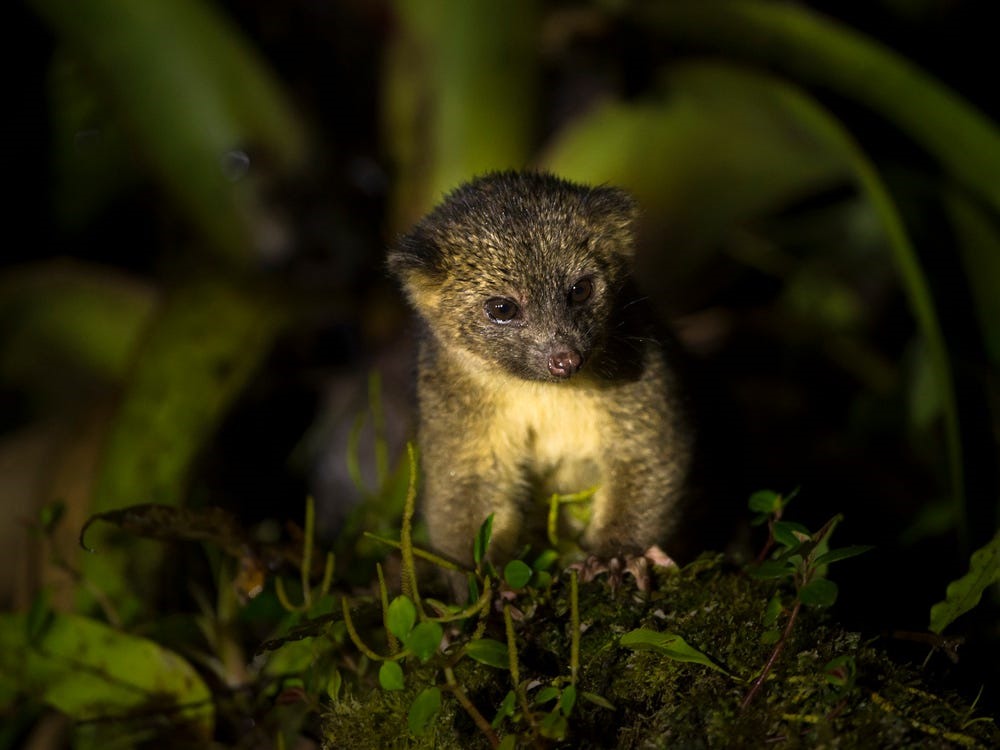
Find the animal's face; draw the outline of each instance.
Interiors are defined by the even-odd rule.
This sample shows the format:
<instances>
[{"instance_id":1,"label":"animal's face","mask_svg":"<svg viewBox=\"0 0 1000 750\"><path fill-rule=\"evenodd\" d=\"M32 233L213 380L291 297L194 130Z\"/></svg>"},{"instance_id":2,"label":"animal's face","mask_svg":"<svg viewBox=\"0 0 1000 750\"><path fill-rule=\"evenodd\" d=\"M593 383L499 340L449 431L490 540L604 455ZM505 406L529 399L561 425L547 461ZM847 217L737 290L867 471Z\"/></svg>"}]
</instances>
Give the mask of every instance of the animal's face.
<instances>
[{"instance_id":1,"label":"animal's face","mask_svg":"<svg viewBox=\"0 0 1000 750\"><path fill-rule=\"evenodd\" d=\"M635 209L630 198L619 190L580 187L547 175L506 173L482 178L457 190L421 222L390 257L390 266L402 279L411 303L443 344L463 350L520 377L535 380L561 381L584 369L603 344L618 293L627 275L632 242L630 228Z\"/></svg>"}]
</instances>

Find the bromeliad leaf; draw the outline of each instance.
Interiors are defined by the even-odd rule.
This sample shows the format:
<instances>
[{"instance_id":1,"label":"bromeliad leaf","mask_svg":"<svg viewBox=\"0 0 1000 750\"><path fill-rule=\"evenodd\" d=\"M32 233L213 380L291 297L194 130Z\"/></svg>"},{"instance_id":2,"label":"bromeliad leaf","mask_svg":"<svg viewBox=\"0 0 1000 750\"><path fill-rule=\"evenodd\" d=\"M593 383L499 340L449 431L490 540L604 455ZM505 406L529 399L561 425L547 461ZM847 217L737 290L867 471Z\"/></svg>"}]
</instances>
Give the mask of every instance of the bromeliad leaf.
<instances>
[{"instance_id":1,"label":"bromeliad leaf","mask_svg":"<svg viewBox=\"0 0 1000 750\"><path fill-rule=\"evenodd\" d=\"M975 607L979 602L985 589L1000 580L1000 532L989 542L971 555L969 573L947 585L945 600L933 605L930 612L930 630L939 634L958 617Z\"/></svg>"},{"instance_id":2,"label":"bromeliad leaf","mask_svg":"<svg viewBox=\"0 0 1000 750\"><path fill-rule=\"evenodd\" d=\"M725 674L730 675L728 671L717 664L707 655L687 644L681 636L666 631L661 632L643 628L628 632L620 638L620 645L635 650L651 650L677 661L698 663Z\"/></svg>"}]
</instances>

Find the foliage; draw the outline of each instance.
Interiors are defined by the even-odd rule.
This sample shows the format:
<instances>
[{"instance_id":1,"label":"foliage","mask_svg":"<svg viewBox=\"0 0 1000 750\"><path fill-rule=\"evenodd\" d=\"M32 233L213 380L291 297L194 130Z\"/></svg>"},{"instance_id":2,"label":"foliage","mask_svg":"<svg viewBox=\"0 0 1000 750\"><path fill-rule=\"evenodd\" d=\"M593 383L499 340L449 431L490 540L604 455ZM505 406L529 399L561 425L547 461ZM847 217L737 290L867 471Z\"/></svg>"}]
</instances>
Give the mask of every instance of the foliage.
<instances>
[{"instance_id":1,"label":"foliage","mask_svg":"<svg viewBox=\"0 0 1000 750\"><path fill-rule=\"evenodd\" d=\"M945 600L934 605L930 612L930 630L939 634L960 616L976 606L987 589L1000 581L1000 532L990 542L972 554L968 573L948 585Z\"/></svg>"}]
</instances>

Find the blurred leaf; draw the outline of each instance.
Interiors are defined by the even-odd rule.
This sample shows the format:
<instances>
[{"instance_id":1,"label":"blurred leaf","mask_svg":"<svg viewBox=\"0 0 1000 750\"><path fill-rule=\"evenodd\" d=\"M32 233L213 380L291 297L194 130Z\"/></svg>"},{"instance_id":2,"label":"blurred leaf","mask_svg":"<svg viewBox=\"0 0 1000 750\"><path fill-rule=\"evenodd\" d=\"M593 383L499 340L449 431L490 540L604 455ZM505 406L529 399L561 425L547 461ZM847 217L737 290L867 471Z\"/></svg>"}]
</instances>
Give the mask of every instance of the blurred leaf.
<instances>
[{"instance_id":1,"label":"blurred leaf","mask_svg":"<svg viewBox=\"0 0 1000 750\"><path fill-rule=\"evenodd\" d=\"M864 104L896 124L907 136L918 142L964 184L983 196L996 209L1000 209L1000 134L990 121L958 96L916 66L875 41L827 17L799 5L751 0L720 0L709 4L699 0L636 5L643 21L666 38L687 45L703 45L715 51L739 56L783 70L793 78L817 85Z\"/></svg>"},{"instance_id":2,"label":"blurred leaf","mask_svg":"<svg viewBox=\"0 0 1000 750\"><path fill-rule=\"evenodd\" d=\"M602 696L589 692L584 691L580 694L582 698L600 707L613 711L615 710L615 706Z\"/></svg>"},{"instance_id":3,"label":"blurred leaf","mask_svg":"<svg viewBox=\"0 0 1000 750\"><path fill-rule=\"evenodd\" d=\"M763 490L752 493L748 501L748 505L749 509L758 513L770 514L778 511L783 507L781 495L771 490Z\"/></svg>"},{"instance_id":4,"label":"blurred leaf","mask_svg":"<svg viewBox=\"0 0 1000 750\"><path fill-rule=\"evenodd\" d=\"M31 696L79 721L99 719L158 716L169 723L189 724L207 744L211 737L214 718L210 692L195 670L181 657L151 641L123 633L90 619L74 615L54 615L42 634L28 642L26 616L17 614L0 615L0 682Z\"/></svg>"},{"instance_id":5,"label":"blurred leaf","mask_svg":"<svg viewBox=\"0 0 1000 750\"><path fill-rule=\"evenodd\" d=\"M832 606L836 601L838 593L838 586L833 582L824 578L818 578L803 586L798 592L798 599L804 604L809 606L824 607Z\"/></svg>"},{"instance_id":6,"label":"blurred leaf","mask_svg":"<svg viewBox=\"0 0 1000 750\"><path fill-rule=\"evenodd\" d=\"M772 526L775 541L787 548L791 548L796 547L805 540L797 535L803 535L808 539L809 531L805 526L797 522L779 521L775 521Z\"/></svg>"},{"instance_id":7,"label":"blurred leaf","mask_svg":"<svg viewBox=\"0 0 1000 750\"><path fill-rule=\"evenodd\" d=\"M979 602L984 591L991 585L1000 581L1000 532L997 532L992 540L972 554L968 573L948 585L946 592L946 599L932 606L930 613L930 630L939 634L958 617L975 607Z\"/></svg>"},{"instance_id":8,"label":"blurred leaf","mask_svg":"<svg viewBox=\"0 0 1000 750\"><path fill-rule=\"evenodd\" d=\"M441 693L438 687L429 687L420 692L411 705L408 714L408 725L410 732L416 735L422 734L429 723L438 712L441 702Z\"/></svg>"},{"instance_id":9,"label":"blurred leaf","mask_svg":"<svg viewBox=\"0 0 1000 750\"><path fill-rule=\"evenodd\" d=\"M575 686L571 684L564 689L560 697L560 710L564 716L569 716L571 713L574 706L575 706L577 694Z\"/></svg>"},{"instance_id":10,"label":"blurred leaf","mask_svg":"<svg viewBox=\"0 0 1000 750\"><path fill-rule=\"evenodd\" d=\"M522 167L527 163L535 124L534 102L538 79L538 12L535 0L514 0L503 4L481 0L452 0L432 4L417 0L395 0L391 5L395 12L394 31L384 62L383 104L388 148L398 169L395 222L399 226L408 225L440 198L442 194L475 175L490 170Z\"/></svg>"},{"instance_id":11,"label":"blurred leaf","mask_svg":"<svg viewBox=\"0 0 1000 750\"><path fill-rule=\"evenodd\" d=\"M501 669L509 669L509 655L507 645L498 641L487 638L480 638L469 642L466 646L466 653L473 659L481 663Z\"/></svg>"},{"instance_id":12,"label":"blurred leaf","mask_svg":"<svg viewBox=\"0 0 1000 750\"><path fill-rule=\"evenodd\" d=\"M403 671L401 667L397 662L391 661L387 661L382 664L380 668L378 677L380 686L385 690L390 691L401 690L405 688L405 683Z\"/></svg>"},{"instance_id":13,"label":"blurred leaf","mask_svg":"<svg viewBox=\"0 0 1000 750\"><path fill-rule=\"evenodd\" d=\"M551 142L541 160L543 166L565 177L588 183L610 182L628 188L639 200L647 215L663 222L674 245L700 248L719 240L734 225L849 178L849 164L801 122L793 101L767 78L713 63L675 67L665 74L662 97L627 103L610 102L575 120Z\"/></svg>"},{"instance_id":14,"label":"blurred leaf","mask_svg":"<svg viewBox=\"0 0 1000 750\"><path fill-rule=\"evenodd\" d=\"M285 317L284 309L266 294L249 286L240 288L218 281L189 282L171 292L151 322L136 353L127 388L110 433L96 491L93 512L104 512L143 502L180 503L191 463L267 352ZM131 590L147 594L161 553L144 549L143 556L135 552L136 546L116 547L101 540L106 531L99 529L90 544L102 553L86 556L85 576L115 599L116 593Z\"/></svg>"},{"instance_id":15,"label":"blurred leaf","mask_svg":"<svg viewBox=\"0 0 1000 750\"><path fill-rule=\"evenodd\" d=\"M978 204L968 199L957 191L949 191L945 193L946 204L959 240L958 247L975 305L987 355L994 368L1000 368L1000 264L1000 228L997 224L997 211L991 216Z\"/></svg>"},{"instance_id":16,"label":"blurred leaf","mask_svg":"<svg viewBox=\"0 0 1000 750\"><path fill-rule=\"evenodd\" d=\"M532 702L535 705L543 705L559 697L560 693L559 689L550 685L541 688L534 696Z\"/></svg>"},{"instance_id":17,"label":"blurred leaf","mask_svg":"<svg viewBox=\"0 0 1000 750\"><path fill-rule=\"evenodd\" d=\"M90 0L83 4L67 0L29 0L85 69L96 93L121 124L135 150L173 200L210 241L211 247L243 262L255 260L252 224L260 210L252 181L235 181L226 172L226 156L236 150L245 150L270 168L284 170L294 165L304 154L305 135L274 77L232 25L211 4L197 0L145 0L139 4L123 0Z\"/></svg>"},{"instance_id":18,"label":"blurred leaf","mask_svg":"<svg viewBox=\"0 0 1000 750\"><path fill-rule=\"evenodd\" d=\"M114 382L123 378L142 331L154 308L156 296L151 288L114 270L65 260L43 262L7 272L0 284L0 315L5 327L4 345L0 351L0 377L33 387L48 376L63 377L68 368L82 369L103 380Z\"/></svg>"},{"instance_id":19,"label":"blurred leaf","mask_svg":"<svg viewBox=\"0 0 1000 750\"><path fill-rule=\"evenodd\" d=\"M643 628L639 628L623 635L620 640L620 646L636 650L650 650L677 661L698 663L725 674L730 674L713 661L707 655L687 644L681 636L670 632L661 632Z\"/></svg>"}]
</instances>

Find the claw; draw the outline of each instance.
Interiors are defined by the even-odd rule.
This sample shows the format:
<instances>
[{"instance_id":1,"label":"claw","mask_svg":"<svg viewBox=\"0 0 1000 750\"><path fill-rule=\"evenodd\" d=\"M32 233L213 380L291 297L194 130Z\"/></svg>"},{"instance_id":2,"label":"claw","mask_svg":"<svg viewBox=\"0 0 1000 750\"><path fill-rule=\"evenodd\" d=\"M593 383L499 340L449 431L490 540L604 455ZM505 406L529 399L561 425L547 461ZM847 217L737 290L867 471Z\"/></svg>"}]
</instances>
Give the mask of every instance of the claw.
<instances>
[{"instance_id":1,"label":"claw","mask_svg":"<svg viewBox=\"0 0 1000 750\"><path fill-rule=\"evenodd\" d=\"M613 594L617 593L625 574L631 574L635 580L638 591L649 591L651 587L651 566L664 568L677 567L676 563L657 545L653 545L641 555L628 554L604 559L592 555L583 562L570 565L569 568L578 571L581 582L589 582L602 573L607 573L610 586Z\"/></svg>"}]
</instances>

